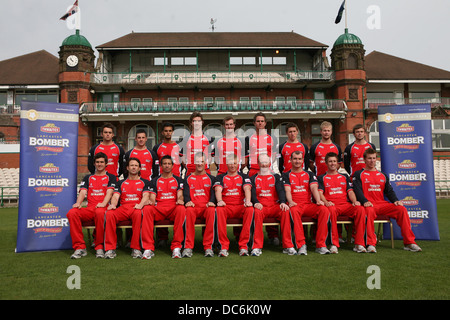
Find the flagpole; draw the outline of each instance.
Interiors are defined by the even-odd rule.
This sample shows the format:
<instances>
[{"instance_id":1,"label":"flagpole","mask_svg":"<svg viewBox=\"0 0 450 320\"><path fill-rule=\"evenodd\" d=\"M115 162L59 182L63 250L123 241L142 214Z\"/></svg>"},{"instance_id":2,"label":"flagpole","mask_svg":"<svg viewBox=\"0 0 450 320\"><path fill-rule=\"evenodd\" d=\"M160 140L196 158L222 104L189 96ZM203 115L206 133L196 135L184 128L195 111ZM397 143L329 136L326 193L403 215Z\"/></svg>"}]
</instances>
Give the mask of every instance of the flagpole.
<instances>
[{"instance_id":1,"label":"flagpole","mask_svg":"<svg viewBox=\"0 0 450 320\"><path fill-rule=\"evenodd\" d=\"M81 20L80 6L79 3L80 1L78 0L78 9L76 15L77 13L76 22L76 31L77 29L79 33L80 32Z\"/></svg>"},{"instance_id":2,"label":"flagpole","mask_svg":"<svg viewBox=\"0 0 450 320\"><path fill-rule=\"evenodd\" d=\"M345 22L345 29L348 29L347 20L347 10L348 12L347 5L347 0L345 0L344 6Z\"/></svg>"}]
</instances>

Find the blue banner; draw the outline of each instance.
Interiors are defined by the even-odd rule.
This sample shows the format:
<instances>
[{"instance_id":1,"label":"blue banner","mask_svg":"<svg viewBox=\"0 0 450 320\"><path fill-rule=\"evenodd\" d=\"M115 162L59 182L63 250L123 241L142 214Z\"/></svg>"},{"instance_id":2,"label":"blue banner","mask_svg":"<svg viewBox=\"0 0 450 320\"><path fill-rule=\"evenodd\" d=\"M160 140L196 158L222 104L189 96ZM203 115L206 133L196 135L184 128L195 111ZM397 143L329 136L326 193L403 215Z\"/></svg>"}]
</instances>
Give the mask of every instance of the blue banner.
<instances>
[{"instance_id":1,"label":"blue banner","mask_svg":"<svg viewBox=\"0 0 450 320\"><path fill-rule=\"evenodd\" d=\"M22 102L20 116L21 137L20 142L20 167L19 208L16 252L61 250L68 249L72 247L68 220L65 215L76 201L77 185L78 105L40 102Z\"/></svg>"},{"instance_id":2,"label":"blue banner","mask_svg":"<svg viewBox=\"0 0 450 320\"><path fill-rule=\"evenodd\" d=\"M434 174L431 128L431 106L427 104L411 105L379 106L378 112L381 166L382 171L387 174L394 190L408 211L413 232L418 240L439 240ZM394 235L395 239L401 239L400 229L394 221ZM385 225L384 234L386 238L389 233L389 229Z\"/></svg>"}]
</instances>

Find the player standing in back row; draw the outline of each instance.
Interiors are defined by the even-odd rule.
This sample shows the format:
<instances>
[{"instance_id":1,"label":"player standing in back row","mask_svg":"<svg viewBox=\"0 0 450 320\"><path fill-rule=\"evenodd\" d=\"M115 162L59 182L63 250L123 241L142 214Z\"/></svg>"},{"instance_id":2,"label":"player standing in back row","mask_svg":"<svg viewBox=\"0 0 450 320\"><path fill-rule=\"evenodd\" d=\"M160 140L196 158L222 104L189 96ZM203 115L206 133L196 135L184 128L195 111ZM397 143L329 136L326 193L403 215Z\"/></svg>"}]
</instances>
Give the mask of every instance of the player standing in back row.
<instances>
[{"instance_id":1,"label":"player standing in back row","mask_svg":"<svg viewBox=\"0 0 450 320\"><path fill-rule=\"evenodd\" d=\"M325 121L321 123L320 128L321 135L322 137L320 141L316 143L311 146L309 154L310 162L310 169L314 172L317 177L327 172L327 166L325 162L325 156L330 152L335 152L338 156L338 162L341 163L342 161L342 154L340 146L334 143L331 138L332 136L332 123Z\"/></svg>"},{"instance_id":2,"label":"player standing in back row","mask_svg":"<svg viewBox=\"0 0 450 320\"><path fill-rule=\"evenodd\" d=\"M364 158L364 154L365 150L371 148L376 151L375 145L371 143L366 141L365 136L365 130L362 124L357 124L353 129L353 134L356 140L350 144L345 148L344 153L344 167L352 179L354 172L364 169L365 165Z\"/></svg>"}]
</instances>

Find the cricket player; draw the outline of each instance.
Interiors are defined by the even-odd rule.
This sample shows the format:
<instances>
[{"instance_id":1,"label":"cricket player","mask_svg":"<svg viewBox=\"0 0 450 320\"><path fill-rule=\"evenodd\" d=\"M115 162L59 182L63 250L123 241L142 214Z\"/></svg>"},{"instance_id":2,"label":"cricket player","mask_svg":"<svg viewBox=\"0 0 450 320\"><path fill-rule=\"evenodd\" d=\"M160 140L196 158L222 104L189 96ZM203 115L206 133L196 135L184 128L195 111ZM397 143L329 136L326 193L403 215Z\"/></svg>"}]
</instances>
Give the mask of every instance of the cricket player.
<instances>
[{"instance_id":1,"label":"cricket player","mask_svg":"<svg viewBox=\"0 0 450 320\"><path fill-rule=\"evenodd\" d=\"M353 250L360 253L366 252L364 239L365 231L365 211L361 204L357 199L352 187L350 177L346 174L339 173L338 154L331 152L326 155L325 159L328 169L326 173L318 177L319 187L319 191L321 199L330 212L331 226L331 240L332 244L330 248L330 253L338 253L339 243L339 237L337 225L337 216L344 215L351 217L354 221L355 235L355 246Z\"/></svg>"},{"instance_id":2,"label":"cricket player","mask_svg":"<svg viewBox=\"0 0 450 320\"><path fill-rule=\"evenodd\" d=\"M345 148L344 153L344 167L352 179L354 172L364 169L365 165L364 158L364 151L370 148L376 150L375 145L371 143L366 141L365 136L365 130L362 124L357 124L353 129L353 134L356 140L350 144Z\"/></svg>"},{"instance_id":3,"label":"cricket player","mask_svg":"<svg viewBox=\"0 0 450 320\"><path fill-rule=\"evenodd\" d=\"M150 184L150 194L149 205L144 207L142 222L142 245L144 250L143 259L151 259L154 255L155 246L154 243L154 221L167 220L174 221L174 235L171 244L172 258L181 258L182 254L181 250L185 239L186 212L184 204L183 193L183 184L180 177L173 175L172 171L173 167L173 161L171 156L167 155L162 157L160 164L163 169L163 173L157 178L152 180Z\"/></svg>"},{"instance_id":4,"label":"cricket player","mask_svg":"<svg viewBox=\"0 0 450 320\"><path fill-rule=\"evenodd\" d=\"M105 259L112 259L116 257L117 234L116 229L117 223L121 221L132 220L132 233L130 247L132 250L131 256L134 258L142 258L141 246L140 241L141 221L143 212L142 210L144 206L148 201L149 197L149 181L140 177L139 173L141 165L140 160L136 158L130 158L125 166L129 176L123 180L119 181L105 215Z\"/></svg>"},{"instance_id":5,"label":"cricket player","mask_svg":"<svg viewBox=\"0 0 450 320\"><path fill-rule=\"evenodd\" d=\"M355 172L353 179L354 190L358 199L364 207L366 212L367 220L366 226L367 230L367 252L372 253L376 253L376 246L377 240L374 225L374 221L378 215L386 215L391 218L395 219L401 230L404 244L404 249L413 252L418 252L423 250L415 243L415 236L412 230L407 210L398 199L390 183L388 176L376 169L377 155L375 149L367 149L364 153L365 169Z\"/></svg>"},{"instance_id":6,"label":"cricket player","mask_svg":"<svg viewBox=\"0 0 450 320\"><path fill-rule=\"evenodd\" d=\"M182 253L182 257L191 257L195 239L195 222L197 218L204 218L206 226L203 233L203 245L205 252L208 256L209 250L213 251L213 245L215 234L215 199L214 186L215 178L211 175L205 172L205 168L207 156L204 153L200 152L196 154L194 159L196 167L195 171L186 178L183 184L183 194L186 210L186 239L184 249Z\"/></svg>"},{"instance_id":7,"label":"cricket player","mask_svg":"<svg viewBox=\"0 0 450 320\"><path fill-rule=\"evenodd\" d=\"M81 183L78 197L76 202L66 215L69 221L72 244L75 251L70 258L77 259L87 255L86 246L82 229L82 221L94 221L96 226L94 244L95 242L96 257L104 258L104 215L113 193L116 183L116 177L106 171L108 159L107 155L103 153L97 153L93 158L95 173L86 175ZM82 204L87 196L87 207L82 207Z\"/></svg>"}]
</instances>

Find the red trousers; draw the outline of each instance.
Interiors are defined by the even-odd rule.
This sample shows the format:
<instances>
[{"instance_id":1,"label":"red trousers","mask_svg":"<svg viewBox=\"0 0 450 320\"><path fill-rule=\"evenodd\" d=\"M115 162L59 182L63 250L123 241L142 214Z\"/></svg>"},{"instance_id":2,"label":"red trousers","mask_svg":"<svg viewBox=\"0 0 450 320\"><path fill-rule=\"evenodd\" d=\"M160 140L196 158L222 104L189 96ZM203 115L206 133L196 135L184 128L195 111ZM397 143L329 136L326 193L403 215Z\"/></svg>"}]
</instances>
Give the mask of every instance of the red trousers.
<instances>
[{"instance_id":1,"label":"red trousers","mask_svg":"<svg viewBox=\"0 0 450 320\"><path fill-rule=\"evenodd\" d=\"M294 223L297 246L300 247L305 244L305 238L303 228L301 222L302 216L307 216L317 220L316 243L316 248L326 247L326 240L328 236L328 224L330 221L330 214L328 209L324 206L319 206L315 204L307 204L305 205L297 205L291 208L292 216L294 217ZM295 223L296 219L298 223Z\"/></svg>"},{"instance_id":2,"label":"red trousers","mask_svg":"<svg viewBox=\"0 0 450 320\"><path fill-rule=\"evenodd\" d=\"M116 227L118 222L122 221L131 220L132 222L132 235L131 239L130 248L140 250L141 248L140 241L141 229L142 211L144 210L135 209L133 204L128 205L123 205L113 210L106 211L105 218L105 251L111 250L115 250L117 245L117 238Z\"/></svg>"},{"instance_id":3,"label":"red trousers","mask_svg":"<svg viewBox=\"0 0 450 320\"><path fill-rule=\"evenodd\" d=\"M162 205L158 206L151 205L153 206L145 206L143 210L142 227L142 246L144 250L155 250L154 239L154 222L167 219L174 222L173 230L174 234L171 244L171 250L178 248L182 249L185 239L185 230L184 230L186 223L186 211L184 205L178 205L166 206Z\"/></svg>"},{"instance_id":4,"label":"red trousers","mask_svg":"<svg viewBox=\"0 0 450 320\"><path fill-rule=\"evenodd\" d=\"M346 203L327 207L330 213L331 227L331 243L339 248L339 236L337 224L337 217L341 215L347 216L353 219L354 223L355 245L360 245L365 246L365 242L364 238L366 225L365 222L366 218L366 214L363 206L354 206L348 202Z\"/></svg>"},{"instance_id":5,"label":"red trousers","mask_svg":"<svg viewBox=\"0 0 450 320\"><path fill-rule=\"evenodd\" d=\"M203 244L204 250L213 249L214 235L215 213L215 207L199 207L186 207L186 233L185 248L192 249L194 248L195 236L195 222L197 218L204 218L205 220L206 226L203 233Z\"/></svg>"},{"instance_id":6,"label":"red trousers","mask_svg":"<svg viewBox=\"0 0 450 320\"><path fill-rule=\"evenodd\" d=\"M70 233L72 240L72 245L74 250L81 249L86 249L86 245L84 239L84 235L82 229L82 222L90 221L94 221L96 227L95 232L95 237L94 241L96 250L103 249L104 235L104 217L106 208L98 208L91 206L92 207L80 208L71 208L67 214L67 217L69 221L70 227Z\"/></svg>"},{"instance_id":7,"label":"red trousers","mask_svg":"<svg viewBox=\"0 0 450 320\"><path fill-rule=\"evenodd\" d=\"M387 202L382 202L373 204L373 207L365 207L366 214L367 218L367 245L371 245L376 246L377 242L376 234L375 232L374 221L378 215L386 215L391 218L395 219L400 228L403 239L404 245L415 244L415 236L411 228L410 220L408 215L407 210L404 206L396 206L395 204Z\"/></svg>"},{"instance_id":8,"label":"red trousers","mask_svg":"<svg viewBox=\"0 0 450 320\"><path fill-rule=\"evenodd\" d=\"M277 204L269 207L265 206L264 205L263 209L259 209L255 208L254 219L254 236L253 240L252 249L257 248L263 249L264 234L263 231L263 222L264 218L269 217L275 218L280 221L283 248L290 248L295 246L292 241L291 222L291 213L289 210L285 211L282 211L279 204Z\"/></svg>"},{"instance_id":9,"label":"red trousers","mask_svg":"<svg viewBox=\"0 0 450 320\"><path fill-rule=\"evenodd\" d=\"M222 207L216 206L218 235L218 239L221 249L228 250L230 242L227 235L227 218L243 218L243 224L242 229L240 233L239 240L239 249L247 249L250 238L250 234L252 222L253 221L254 209L253 207L246 207L242 204L243 205L232 205L228 204L228 205Z\"/></svg>"}]
</instances>

